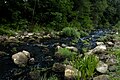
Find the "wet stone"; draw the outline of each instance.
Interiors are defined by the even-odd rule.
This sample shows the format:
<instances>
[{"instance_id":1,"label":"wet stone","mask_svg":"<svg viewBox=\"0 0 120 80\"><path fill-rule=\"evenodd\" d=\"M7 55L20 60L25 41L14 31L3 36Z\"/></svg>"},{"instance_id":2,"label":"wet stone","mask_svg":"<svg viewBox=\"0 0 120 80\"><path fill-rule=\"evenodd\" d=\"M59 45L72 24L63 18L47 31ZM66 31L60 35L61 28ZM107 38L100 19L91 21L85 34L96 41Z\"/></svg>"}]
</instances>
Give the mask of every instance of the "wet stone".
<instances>
[{"instance_id":1,"label":"wet stone","mask_svg":"<svg viewBox=\"0 0 120 80\"><path fill-rule=\"evenodd\" d=\"M106 73L108 69L108 65L101 61L97 64L96 70L101 73Z\"/></svg>"},{"instance_id":2,"label":"wet stone","mask_svg":"<svg viewBox=\"0 0 120 80\"><path fill-rule=\"evenodd\" d=\"M110 80L108 75L100 75L98 76L93 78L93 80Z\"/></svg>"}]
</instances>

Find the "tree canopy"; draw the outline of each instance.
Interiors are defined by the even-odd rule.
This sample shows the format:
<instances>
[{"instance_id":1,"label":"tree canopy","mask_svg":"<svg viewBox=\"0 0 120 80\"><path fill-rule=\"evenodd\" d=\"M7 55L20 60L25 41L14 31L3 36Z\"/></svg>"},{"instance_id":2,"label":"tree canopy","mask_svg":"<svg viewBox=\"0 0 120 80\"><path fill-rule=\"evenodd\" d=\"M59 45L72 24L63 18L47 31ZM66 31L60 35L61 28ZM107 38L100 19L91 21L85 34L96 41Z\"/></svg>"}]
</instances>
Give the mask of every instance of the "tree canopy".
<instances>
[{"instance_id":1,"label":"tree canopy","mask_svg":"<svg viewBox=\"0 0 120 80\"><path fill-rule=\"evenodd\" d=\"M32 27L28 25L31 25L33 26L37 24L42 26L45 27L50 27L56 30L60 30L65 27L76 27L79 29L83 30L96 28L108 28L113 25L114 25L120 21L120 1L118 0L0 0L0 13L1 11L0 18L1 18L0 21L1 25L6 25L11 28L24 28L24 30L26 26L28 28Z\"/></svg>"}]
</instances>

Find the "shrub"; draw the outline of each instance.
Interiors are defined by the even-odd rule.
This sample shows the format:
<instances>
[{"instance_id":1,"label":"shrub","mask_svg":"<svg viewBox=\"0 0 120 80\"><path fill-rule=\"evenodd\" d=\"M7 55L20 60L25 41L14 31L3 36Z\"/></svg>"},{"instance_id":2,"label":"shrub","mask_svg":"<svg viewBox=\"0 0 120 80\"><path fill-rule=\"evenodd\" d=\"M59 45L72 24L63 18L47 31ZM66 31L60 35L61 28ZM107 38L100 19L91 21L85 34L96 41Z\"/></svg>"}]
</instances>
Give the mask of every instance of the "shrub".
<instances>
[{"instance_id":1,"label":"shrub","mask_svg":"<svg viewBox=\"0 0 120 80\"><path fill-rule=\"evenodd\" d=\"M80 34L77 30L77 29L70 27L66 27L62 29L62 35L69 37L79 38L80 36Z\"/></svg>"},{"instance_id":2,"label":"shrub","mask_svg":"<svg viewBox=\"0 0 120 80\"><path fill-rule=\"evenodd\" d=\"M58 48L58 53L66 58L70 58L78 53L72 52L70 50L66 48L60 48L59 50Z\"/></svg>"}]
</instances>

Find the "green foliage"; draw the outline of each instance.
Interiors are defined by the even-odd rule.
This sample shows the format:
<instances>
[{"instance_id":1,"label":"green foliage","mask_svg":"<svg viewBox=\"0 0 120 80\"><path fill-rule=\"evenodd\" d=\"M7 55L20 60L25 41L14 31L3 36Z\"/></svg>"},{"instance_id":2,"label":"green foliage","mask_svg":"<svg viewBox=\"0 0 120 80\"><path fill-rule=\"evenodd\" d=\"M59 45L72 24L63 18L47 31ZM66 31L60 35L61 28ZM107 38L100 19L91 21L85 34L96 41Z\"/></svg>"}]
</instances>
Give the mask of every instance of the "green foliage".
<instances>
[{"instance_id":1,"label":"green foliage","mask_svg":"<svg viewBox=\"0 0 120 80\"><path fill-rule=\"evenodd\" d=\"M116 39L119 38L115 35L106 34L106 35L101 37L97 39L97 41L102 42L112 41L112 39Z\"/></svg>"},{"instance_id":2,"label":"green foliage","mask_svg":"<svg viewBox=\"0 0 120 80\"><path fill-rule=\"evenodd\" d=\"M31 29L31 27L36 26L36 24L41 25L45 28L50 28L58 31L61 30L66 27L74 27L81 31L84 31L89 33L92 29L99 28L110 28L110 24L117 26L115 27L119 26L120 14L119 15L120 9L120 5L119 7L120 1L118 0L29 0L25 1L15 0L16 1L9 0L5 1L3 0L1 1L0 2L0 13L1 11L0 19L1 17L0 21L1 25L7 25L10 29L21 30L26 30L24 31ZM33 31L39 32L39 27L35 27ZM115 24L118 22L118 24L116 25ZM83 36L85 35L80 35ZM119 29L118 27L117 29Z\"/></svg>"},{"instance_id":3,"label":"green foliage","mask_svg":"<svg viewBox=\"0 0 120 80\"><path fill-rule=\"evenodd\" d=\"M120 21L118 21L118 22L115 26L116 31L120 32Z\"/></svg>"},{"instance_id":4,"label":"green foliage","mask_svg":"<svg viewBox=\"0 0 120 80\"><path fill-rule=\"evenodd\" d=\"M97 57L93 55L88 55L90 56L86 56L83 58L77 57L73 58L72 63L73 66L80 71L81 71L81 77L77 77L77 80L81 79L84 80L91 79L89 78L93 77L95 70L96 67L98 62L99 61Z\"/></svg>"},{"instance_id":5,"label":"green foliage","mask_svg":"<svg viewBox=\"0 0 120 80\"><path fill-rule=\"evenodd\" d=\"M61 55L65 57L70 59L71 57L77 54L78 53L72 52L68 49L66 48L60 48L60 50L59 48L57 52Z\"/></svg>"},{"instance_id":6,"label":"green foliage","mask_svg":"<svg viewBox=\"0 0 120 80\"><path fill-rule=\"evenodd\" d=\"M62 29L62 35L69 37L79 38L80 36L80 34L77 30L77 29L69 27L66 27Z\"/></svg>"},{"instance_id":7,"label":"green foliage","mask_svg":"<svg viewBox=\"0 0 120 80\"><path fill-rule=\"evenodd\" d=\"M90 35L88 33L84 31L80 31L80 36L83 37Z\"/></svg>"},{"instance_id":8,"label":"green foliage","mask_svg":"<svg viewBox=\"0 0 120 80\"><path fill-rule=\"evenodd\" d=\"M88 51L88 48L82 48L82 52L85 53Z\"/></svg>"},{"instance_id":9,"label":"green foliage","mask_svg":"<svg viewBox=\"0 0 120 80\"><path fill-rule=\"evenodd\" d=\"M59 79L55 76L53 75L49 77L48 80L57 80Z\"/></svg>"},{"instance_id":10,"label":"green foliage","mask_svg":"<svg viewBox=\"0 0 120 80\"><path fill-rule=\"evenodd\" d=\"M117 62L116 69L114 73L118 74L115 76L114 76L111 74L110 73L111 79L112 80L119 80L120 76L120 48L116 48L112 50L111 53L115 55L117 58Z\"/></svg>"},{"instance_id":11,"label":"green foliage","mask_svg":"<svg viewBox=\"0 0 120 80\"><path fill-rule=\"evenodd\" d=\"M9 29L10 28L6 28L2 26L0 29L0 35L5 35L3 34L11 36L9 35L15 35L15 32L14 31Z\"/></svg>"},{"instance_id":12,"label":"green foliage","mask_svg":"<svg viewBox=\"0 0 120 80\"><path fill-rule=\"evenodd\" d=\"M80 31L82 27L80 23L81 22L76 21L78 20L74 20L69 23L69 27L73 27L79 29Z\"/></svg>"},{"instance_id":13,"label":"green foliage","mask_svg":"<svg viewBox=\"0 0 120 80\"><path fill-rule=\"evenodd\" d=\"M41 26L37 24L35 24L31 30L33 32L41 32L42 30Z\"/></svg>"}]
</instances>

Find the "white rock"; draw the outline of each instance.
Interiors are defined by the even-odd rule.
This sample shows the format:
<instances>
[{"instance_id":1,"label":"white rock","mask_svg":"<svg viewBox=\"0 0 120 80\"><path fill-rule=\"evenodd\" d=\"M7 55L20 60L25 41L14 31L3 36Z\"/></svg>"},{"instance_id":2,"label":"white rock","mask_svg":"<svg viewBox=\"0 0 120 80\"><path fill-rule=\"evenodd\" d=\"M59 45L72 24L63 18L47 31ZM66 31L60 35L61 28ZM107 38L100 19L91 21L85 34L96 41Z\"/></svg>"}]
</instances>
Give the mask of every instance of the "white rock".
<instances>
[{"instance_id":1,"label":"white rock","mask_svg":"<svg viewBox=\"0 0 120 80\"><path fill-rule=\"evenodd\" d=\"M74 67L70 65L66 65L65 68L65 78L67 79L71 79L75 77L75 76L79 76L80 77L81 76L81 72L79 71L75 68L72 68Z\"/></svg>"},{"instance_id":2,"label":"white rock","mask_svg":"<svg viewBox=\"0 0 120 80\"><path fill-rule=\"evenodd\" d=\"M67 47L67 45L65 44L60 45L63 47Z\"/></svg>"},{"instance_id":3,"label":"white rock","mask_svg":"<svg viewBox=\"0 0 120 80\"><path fill-rule=\"evenodd\" d=\"M30 64L34 64L35 63L35 59L34 58L30 58L29 63Z\"/></svg>"},{"instance_id":4,"label":"white rock","mask_svg":"<svg viewBox=\"0 0 120 80\"><path fill-rule=\"evenodd\" d=\"M107 43L109 46L113 46L115 44L111 42L107 42Z\"/></svg>"},{"instance_id":5,"label":"white rock","mask_svg":"<svg viewBox=\"0 0 120 80\"><path fill-rule=\"evenodd\" d=\"M58 45L57 48L57 50L61 48L62 48L62 47Z\"/></svg>"},{"instance_id":6,"label":"white rock","mask_svg":"<svg viewBox=\"0 0 120 80\"><path fill-rule=\"evenodd\" d=\"M30 58L30 53L27 51L23 50L23 52L22 50L23 54L29 58Z\"/></svg>"},{"instance_id":7,"label":"white rock","mask_svg":"<svg viewBox=\"0 0 120 80\"><path fill-rule=\"evenodd\" d=\"M100 46L96 46L93 50L92 52L94 53L98 52L102 52L106 50L107 49L106 45L98 45Z\"/></svg>"},{"instance_id":8,"label":"white rock","mask_svg":"<svg viewBox=\"0 0 120 80\"><path fill-rule=\"evenodd\" d=\"M99 63L97 65L96 70L101 73L106 73L108 69L108 65L101 61L99 61Z\"/></svg>"},{"instance_id":9,"label":"white rock","mask_svg":"<svg viewBox=\"0 0 120 80\"><path fill-rule=\"evenodd\" d=\"M96 42L97 46L104 45L104 42Z\"/></svg>"},{"instance_id":10,"label":"white rock","mask_svg":"<svg viewBox=\"0 0 120 80\"><path fill-rule=\"evenodd\" d=\"M22 52L19 52L13 55L12 54L12 58L14 62L14 63L20 67L22 67L26 66L28 61L30 57L30 53L26 51L23 50Z\"/></svg>"},{"instance_id":11,"label":"white rock","mask_svg":"<svg viewBox=\"0 0 120 80\"><path fill-rule=\"evenodd\" d=\"M116 34L119 34L117 31Z\"/></svg>"},{"instance_id":12,"label":"white rock","mask_svg":"<svg viewBox=\"0 0 120 80\"><path fill-rule=\"evenodd\" d=\"M71 46L67 46L66 48L72 51L77 52L79 50L75 47Z\"/></svg>"},{"instance_id":13,"label":"white rock","mask_svg":"<svg viewBox=\"0 0 120 80\"><path fill-rule=\"evenodd\" d=\"M34 33L29 33L26 35L30 36L34 35Z\"/></svg>"},{"instance_id":14,"label":"white rock","mask_svg":"<svg viewBox=\"0 0 120 80\"><path fill-rule=\"evenodd\" d=\"M9 39L12 40L17 39L15 37L11 36L10 35Z\"/></svg>"}]
</instances>

